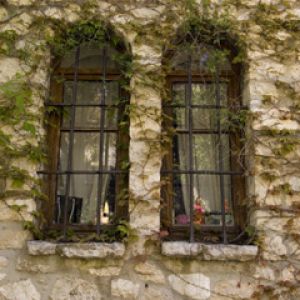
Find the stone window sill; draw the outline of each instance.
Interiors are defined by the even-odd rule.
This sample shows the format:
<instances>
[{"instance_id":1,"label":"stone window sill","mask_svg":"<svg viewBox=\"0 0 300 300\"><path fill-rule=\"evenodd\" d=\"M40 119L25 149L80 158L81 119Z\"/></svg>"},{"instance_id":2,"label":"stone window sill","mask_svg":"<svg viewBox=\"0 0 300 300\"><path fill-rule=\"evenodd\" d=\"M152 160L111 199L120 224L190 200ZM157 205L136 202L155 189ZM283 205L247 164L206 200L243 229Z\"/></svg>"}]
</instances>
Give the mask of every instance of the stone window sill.
<instances>
[{"instance_id":1,"label":"stone window sill","mask_svg":"<svg viewBox=\"0 0 300 300\"><path fill-rule=\"evenodd\" d=\"M234 245L212 244L192 243L181 241L177 241L173 242L162 242L162 254L166 256L173 257L197 257L197 259L205 260L210 261L248 261L253 260L257 257L258 251L258 247L253 245Z\"/></svg>"},{"instance_id":2,"label":"stone window sill","mask_svg":"<svg viewBox=\"0 0 300 300\"><path fill-rule=\"evenodd\" d=\"M33 256L50 255L59 255L63 257L72 258L77 258L90 259L101 258L99 259L110 257L116 258L121 257L125 254L125 248L124 244L116 242L112 243L57 243L45 241L28 241L27 244L28 253Z\"/></svg>"}]
</instances>

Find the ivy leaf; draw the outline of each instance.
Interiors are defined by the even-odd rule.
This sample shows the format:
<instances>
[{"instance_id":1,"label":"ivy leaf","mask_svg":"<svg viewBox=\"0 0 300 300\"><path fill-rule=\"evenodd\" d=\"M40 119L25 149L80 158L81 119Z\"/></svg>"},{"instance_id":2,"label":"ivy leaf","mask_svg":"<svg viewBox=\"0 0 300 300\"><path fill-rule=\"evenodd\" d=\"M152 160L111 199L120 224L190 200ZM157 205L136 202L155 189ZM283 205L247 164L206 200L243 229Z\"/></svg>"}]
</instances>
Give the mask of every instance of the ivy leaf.
<instances>
[{"instance_id":1,"label":"ivy leaf","mask_svg":"<svg viewBox=\"0 0 300 300\"><path fill-rule=\"evenodd\" d=\"M31 123L27 122L24 122L23 127L24 130L34 135L36 132L35 126Z\"/></svg>"},{"instance_id":2,"label":"ivy leaf","mask_svg":"<svg viewBox=\"0 0 300 300\"><path fill-rule=\"evenodd\" d=\"M24 98L22 96L18 95L17 97L16 95L16 108L18 112L20 112L24 111Z\"/></svg>"},{"instance_id":3,"label":"ivy leaf","mask_svg":"<svg viewBox=\"0 0 300 300\"><path fill-rule=\"evenodd\" d=\"M24 179L22 178L13 178L12 181L12 186L15 188L22 188L24 184Z\"/></svg>"}]
</instances>

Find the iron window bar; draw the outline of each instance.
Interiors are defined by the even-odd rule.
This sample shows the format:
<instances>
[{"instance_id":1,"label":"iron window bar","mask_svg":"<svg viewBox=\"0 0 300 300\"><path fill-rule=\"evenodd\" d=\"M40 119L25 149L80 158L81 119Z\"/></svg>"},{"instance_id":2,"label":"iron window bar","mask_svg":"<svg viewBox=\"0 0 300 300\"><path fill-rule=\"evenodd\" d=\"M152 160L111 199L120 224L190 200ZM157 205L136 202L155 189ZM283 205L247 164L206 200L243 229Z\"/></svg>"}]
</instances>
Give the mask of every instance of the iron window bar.
<instances>
[{"instance_id":1,"label":"iron window bar","mask_svg":"<svg viewBox=\"0 0 300 300\"><path fill-rule=\"evenodd\" d=\"M105 117L105 111L103 107L102 106L100 113L100 125L99 132L100 130L99 152L99 158L98 156L99 164L99 171L103 169L103 153L104 143L103 139L104 135ZM100 235L101 215L102 193L102 184L103 186L102 177L100 173L98 176L98 196L97 200L96 227L97 235L99 236ZM102 56L101 65L103 70L102 81L102 86L101 93L100 104L104 106L106 101L106 48L104 43L102 50Z\"/></svg>"},{"instance_id":2,"label":"iron window bar","mask_svg":"<svg viewBox=\"0 0 300 300\"><path fill-rule=\"evenodd\" d=\"M225 207L225 198L224 181L224 177L222 173L224 168L223 163L223 153L222 136L220 118L220 111L221 110L217 109L217 124L218 132L219 158L218 162L220 173L220 186L221 208L221 213L223 233L223 243L226 244L228 243L226 229ZM216 65L216 102L217 106L219 106L221 101L220 80L219 73L219 67L220 66Z\"/></svg>"},{"instance_id":3,"label":"iron window bar","mask_svg":"<svg viewBox=\"0 0 300 300\"><path fill-rule=\"evenodd\" d=\"M172 109L181 108L185 109L188 119L188 126L179 128L173 124L174 135L187 134L189 139L188 151L189 155L188 166L188 170L180 170L173 167L171 170L167 169L161 169L161 174L166 175L171 174L176 175L184 174L188 175L188 189L190 209L190 219L188 229L190 242L195 241L195 231L193 219L194 198L193 195L193 175L216 175L219 177L220 199L221 212L209 212L212 214L217 214L221 216L221 224L215 226L220 229L222 241L224 244L228 244L227 228L228 230L232 227L237 225L226 225L226 215L232 215L232 212L226 212L225 193L225 187L224 176L229 175L232 181L232 176L242 177L245 173L242 171L230 171L224 170L222 136L227 135L236 134L236 131L231 129L224 129L221 124L221 113L223 109L227 109L237 111L248 110L248 106L244 105L239 102L222 105L221 102L221 83L223 82L222 73L218 65L216 68L214 76L213 74L214 80L202 83L214 84L215 86L214 97L216 102L213 105L209 104L192 104L192 86L193 82L198 83L197 74L194 82L191 65L191 54L189 54L186 61L187 73L180 75L181 79L177 81L176 73L173 77L172 84L185 84L185 104L171 104L174 100L174 96L164 102L162 106L166 109ZM218 149L218 170L193 170L193 145L192 143L194 134L210 134L217 135ZM216 125L216 129L199 129L193 128L193 109L216 110L216 116L217 120ZM172 224L176 227L185 225ZM209 227L211 225L205 225L203 228ZM186 76L184 80L182 76Z\"/></svg>"},{"instance_id":4,"label":"iron window bar","mask_svg":"<svg viewBox=\"0 0 300 300\"><path fill-rule=\"evenodd\" d=\"M77 92L78 84L77 86L78 77L78 73L80 57L80 45L76 48L75 59L74 72L73 89L72 100L71 116L70 125L71 129L69 133L69 141L68 158L68 162L67 166L68 170L72 170L73 166L73 154L74 138L75 116L76 111L75 110L75 106L77 99ZM69 221L68 220L69 201L70 185L71 176L69 172L66 176L65 200L65 207L63 219L63 236L65 240L67 237L67 229Z\"/></svg>"},{"instance_id":5,"label":"iron window bar","mask_svg":"<svg viewBox=\"0 0 300 300\"><path fill-rule=\"evenodd\" d=\"M178 170L175 169L171 170L162 170L161 173L164 174L190 174L209 175L233 175L240 176L244 174L242 172L224 171L206 170Z\"/></svg>"},{"instance_id":6,"label":"iron window bar","mask_svg":"<svg viewBox=\"0 0 300 300\"><path fill-rule=\"evenodd\" d=\"M61 114L61 119L59 129L60 134L65 131L69 137L69 144L67 147L67 163L66 170L61 170L59 164L52 170L40 170L36 173L40 175L55 176L55 198L58 194L58 175L66 175L65 184L65 208L63 212L63 220L57 223L51 218L52 228L61 228L63 235L63 239L67 240L67 232L69 228L84 228L88 224L75 224L69 221L68 215L70 198L71 180L71 175L97 175L97 197L96 201L97 211L95 212L96 224L89 227L94 229L99 237L101 228L105 229L110 226L114 226L111 224L102 224L101 216L102 208L103 185L102 181L103 175L124 175L128 174L128 170L123 170L116 164L113 168L103 166L104 144L104 133L120 133L118 125L105 124L105 118L106 112L110 109L116 109L115 113L119 116L120 110L120 105L126 102L120 99L120 89L119 87L118 103L106 103L106 87L108 82L115 82L121 78L118 77L111 79L110 74L108 74L109 79L107 81L107 73L106 62L108 54L106 45L102 45L102 56L101 60L102 70L95 78L91 80L83 77L79 74L80 56L82 49L78 46L75 52L75 58L72 76L68 76L68 81L73 81L72 94L70 103L49 101L45 102L45 106L63 108L70 108L70 115L67 126L62 126L63 115ZM74 134L77 132L99 132L99 154L98 158L99 166L95 169L74 170L73 162ZM97 82L102 83L100 94L100 98L98 103L83 103L84 99L77 101L77 91L79 87L78 80ZM76 126L75 121L77 107L95 107L99 108L100 115L99 128L92 127ZM116 209L116 204L114 201L114 212ZM59 101L65 101L63 96Z\"/></svg>"},{"instance_id":7,"label":"iron window bar","mask_svg":"<svg viewBox=\"0 0 300 300\"><path fill-rule=\"evenodd\" d=\"M74 104L70 103L60 103L48 101L48 102L45 103L45 106L58 107L70 107L74 106L79 107L101 107L114 108L118 108L118 105L116 104L111 104L93 103L78 103Z\"/></svg>"},{"instance_id":8,"label":"iron window bar","mask_svg":"<svg viewBox=\"0 0 300 300\"><path fill-rule=\"evenodd\" d=\"M192 143L193 139L193 120L192 99L192 58L191 53L188 57L188 81L187 96L188 106L188 124L189 146L189 156L188 167L193 173L193 147ZM192 173L189 173L189 186L190 208L190 243L194 242L194 223L193 219L194 211L194 197L193 188L194 186Z\"/></svg>"},{"instance_id":9,"label":"iron window bar","mask_svg":"<svg viewBox=\"0 0 300 300\"><path fill-rule=\"evenodd\" d=\"M69 174L74 175L82 175L86 174L87 175L110 174L125 174L129 173L127 171L119 170L115 169L117 170L97 170L93 171L89 170L73 170L59 171L51 172L42 170L37 172L37 174L44 175L65 175Z\"/></svg>"}]
</instances>

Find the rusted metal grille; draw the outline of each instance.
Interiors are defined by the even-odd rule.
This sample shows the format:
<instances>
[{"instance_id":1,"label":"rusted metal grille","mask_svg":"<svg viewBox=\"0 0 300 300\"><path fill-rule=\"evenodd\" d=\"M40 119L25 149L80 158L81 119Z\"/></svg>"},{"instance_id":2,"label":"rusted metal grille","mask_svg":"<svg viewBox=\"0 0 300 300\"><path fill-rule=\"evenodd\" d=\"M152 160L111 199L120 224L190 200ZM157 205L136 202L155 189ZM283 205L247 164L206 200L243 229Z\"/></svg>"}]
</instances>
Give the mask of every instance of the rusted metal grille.
<instances>
[{"instance_id":1,"label":"rusted metal grille","mask_svg":"<svg viewBox=\"0 0 300 300\"><path fill-rule=\"evenodd\" d=\"M118 122L124 111L124 106L119 104L120 96L120 85L118 90L119 98L116 104L106 103L106 96L107 92L106 87L107 83L112 82L112 78L107 78L107 64L109 47L104 44L100 49L101 53L101 71L98 69L99 78L92 81L101 83L101 90L98 103L93 103L77 101L79 84L81 49L80 44L75 50L72 85L72 95L70 103L62 102L47 101L45 105L49 107L55 107L62 110L69 109L70 119L69 127L65 127L62 121L59 127L60 137L63 133L68 135L69 142L68 147L67 161L65 169L61 169L57 163L55 170L42 170L37 173L50 177L53 176L56 178L56 185L55 198L58 194L57 187L58 176L65 176L64 206L63 213L63 220L49 220L53 224L59 225L62 231L64 239L67 239L68 229L73 225L69 214L71 207L71 198L75 196L70 194L71 176L78 175L97 175L97 193L95 217L93 224L89 224L89 228L94 228L95 232L100 235L103 225L101 221L101 216L103 208L102 198L103 190L103 176L107 175L116 177L119 174L127 174L129 171L120 168L120 164L116 163L114 168L109 169L105 166L103 161L104 153L104 144L105 134L112 133L116 135L120 134L119 127L111 126L107 125L105 120L106 114L106 109L115 108L117 111ZM73 155L74 151L74 136L77 132L83 134L95 133L99 134L98 168L93 170L89 169L85 169L79 170L74 168L74 160L79 159ZM86 124L81 124L81 126L75 126L76 109L83 108L99 108L100 121L97 127L92 128ZM109 196L114 198L113 202L116 207L116 180L114 180L114 194ZM88 224L75 224L79 229ZM62 146L59 147L58 156ZM115 147L118 148L118 143Z\"/></svg>"},{"instance_id":2,"label":"rusted metal grille","mask_svg":"<svg viewBox=\"0 0 300 300\"><path fill-rule=\"evenodd\" d=\"M176 120L173 124L175 135L175 139L181 135L185 135L189 138L185 146L185 150L188 154L189 158L186 163L186 168L183 169L173 164L171 169L164 164L161 172L162 176L169 176L173 177L183 175L188 177L188 182L189 222L184 226L189 228L188 231L189 241L192 242L199 239L200 232L195 232L195 225L193 219L194 213L195 197L194 192L195 184L194 175L213 175L219 177L219 195L220 211L211 210L207 215L220 215L220 226L201 225L202 229L209 231L216 231L220 232L220 239L225 244L233 242L235 238L228 239L228 231L229 227L235 227L226 225L226 216L230 214L226 210L227 203L226 202L224 176L229 176L230 180L234 177L243 178L244 170L234 168L224 169L224 159L223 155L224 149L222 138L225 135L229 137L232 133L230 128L222 128L221 121L221 111L225 109L231 110L229 106L222 104L221 97L221 85L224 80L224 75L221 80L220 69L216 66L215 72L207 76L207 74L200 79L201 75L197 74L195 80L192 68L192 56L187 54L185 64L187 73L178 75L177 76L176 71L170 75L170 85L171 91L173 85L179 82L185 86L184 104L174 103L173 95L171 101L166 101L163 105L164 111L170 118L170 113L174 117L174 110L179 108L186 111L185 117L187 120L187 126L183 129L177 127ZM196 135L215 135L217 140L216 150L218 154L216 160L216 168L209 170L195 167L193 160L194 152L193 140ZM205 86L207 78L209 78L209 83L213 83L215 87L215 92L214 96L215 100L215 104L194 104L192 100L192 90L194 82L202 82ZM197 116L200 118L205 114L214 111L216 119L216 128L204 129L195 128L193 124L197 109L201 109L202 115ZM176 226L174 219L173 212L175 205L173 197L169 214L171 231L176 231ZM234 106L235 111L243 110L247 108L239 103L235 103ZM174 149L178 148L178 141L170 151L176 156ZM173 187L172 194L176 193ZM230 159L232 162L233 158L231 155ZM232 183L231 188L235 188ZM239 231L235 236L239 236ZM173 179L166 180L172 181Z\"/></svg>"}]
</instances>

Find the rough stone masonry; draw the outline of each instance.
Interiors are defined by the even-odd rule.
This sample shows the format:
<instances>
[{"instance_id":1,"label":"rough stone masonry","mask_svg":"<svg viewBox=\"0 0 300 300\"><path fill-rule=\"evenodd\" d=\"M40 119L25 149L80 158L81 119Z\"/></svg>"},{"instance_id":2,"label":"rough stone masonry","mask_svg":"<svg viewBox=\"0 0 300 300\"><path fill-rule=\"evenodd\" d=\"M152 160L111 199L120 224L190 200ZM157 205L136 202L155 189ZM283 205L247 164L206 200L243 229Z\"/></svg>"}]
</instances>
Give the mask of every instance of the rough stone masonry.
<instances>
[{"instance_id":1,"label":"rough stone masonry","mask_svg":"<svg viewBox=\"0 0 300 300\"><path fill-rule=\"evenodd\" d=\"M7 123L4 117L0 119L0 147L2 143L2 132L9 134L14 145L20 145L30 138L33 145L38 144L39 140L45 133L43 126L43 104L49 90L50 50L47 46L47 38L56 34L46 24L50 21L63 21L70 24L91 18L107 20L131 47L136 67L131 79L131 104L151 110L156 114L139 114L139 120L133 119L130 124L130 175L129 186L132 199L130 203L130 226L136 230L137 239L127 244L119 243L84 243L58 244L46 241L33 241L30 231L24 229L24 221L33 221L39 208L29 192L31 188L26 184L19 188L13 187L10 180L1 181L0 218L0 300L75 300L142 299L147 300L212 299L300 299L300 109L300 2L296 0L239 0L207 1L159 0L155 1L31 0L0 0L0 84L3 85L18 76L25 77L29 81L34 105L27 109L36 116L36 139ZM160 73L163 40L155 39L154 32L172 28L175 32L192 11L200 17L205 12L209 18L232 22L233 34L246 43L245 74L243 81L243 101L249 108L251 117L247 125L247 132L251 146L248 150L247 198L249 202L248 219L256 232L255 245L211 245L183 242L163 242L159 240L160 222L160 180L161 154L160 148L161 120L157 117L161 112L162 96L154 86L142 84L140 79L147 70ZM21 155L8 161L2 151L0 179L5 166L12 172L16 166L35 178L40 165ZM140 28L148 29L146 36L140 36ZM0 109L4 102L2 93L0 97Z\"/></svg>"}]
</instances>

